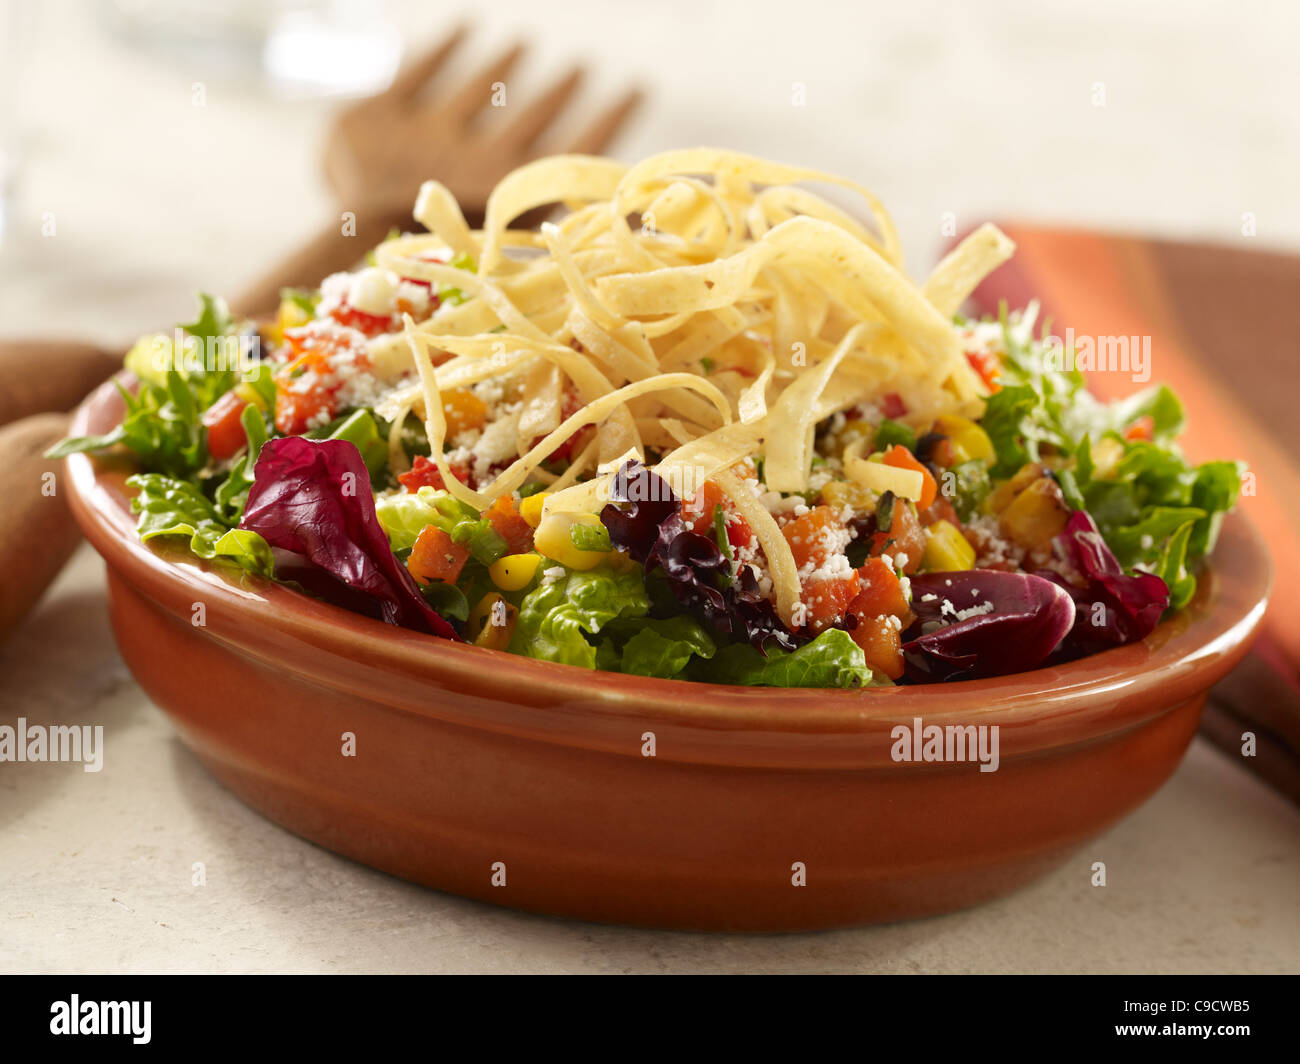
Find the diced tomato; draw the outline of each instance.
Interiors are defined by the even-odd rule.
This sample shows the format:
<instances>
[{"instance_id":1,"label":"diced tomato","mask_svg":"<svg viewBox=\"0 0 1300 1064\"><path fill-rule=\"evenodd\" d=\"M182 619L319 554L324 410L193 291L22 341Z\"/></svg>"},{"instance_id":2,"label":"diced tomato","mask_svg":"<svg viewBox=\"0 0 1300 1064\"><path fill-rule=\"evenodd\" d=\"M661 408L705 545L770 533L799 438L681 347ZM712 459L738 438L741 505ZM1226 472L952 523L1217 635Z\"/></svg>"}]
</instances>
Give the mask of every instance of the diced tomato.
<instances>
[{"instance_id":1,"label":"diced tomato","mask_svg":"<svg viewBox=\"0 0 1300 1064\"><path fill-rule=\"evenodd\" d=\"M340 324L355 329L368 337L374 337L392 330L394 318L389 315L376 315L356 308L345 302L330 310L331 317Z\"/></svg>"},{"instance_id":2,"label":"diced tomato","mask_svg":"<svg viewBox=\"0 0 1300 1064\"><path fill-rule=\"evenodd\" d=\"M896 393L888 393L883 397L882 410L885 416L891 419L897 419L905 415L908 409L902 398Z\"/></svg>"},{"instance_id":3,"label":"diced tomato","mask_svg":"<svg viewBox=\"0 0 1300 1064\"><path fill-rule=\"evenodd\" d=\"M922 477L922 488L921 497L917 502L918 508L924 510L932 504L937 494L937 483L927 467L915 458L907 448L899 444L894 444L883 456L884 465L919 472Z\"/></svg>"},{"instance_id":4,"label":"diced tomato","mask_svg":"<svg viewBox=\"0 0 1300 1064\"><path fill-rule=\"evenodd\" d=\"M801 569L810 564L814 570L825 564L834 549L835 531L843 526L838 513L829 506L822 505L816 507L785 525L782 530L790 546L796 565Z\"/></svg>"},{"instance_id":5,"label":"diced tomato","mask_svg":"<svg viewBox=\"0 0 1300 1064\"><path fill-rule=\"evenodd\" d=\"M801 598L806 610L806 627L816 634L842 621L850 604L858 593L860 582L859 575L855 572L847 577L811 580L802 586Z\"/></svg>"},{"instance_id":6,"label":"diced tomato","mask_svg":"<svg viewBox=\"0 0 1300 1064\"><path fill-rule=\"evenodd\" d=\"M421 487L429 486L437 490L446 489L446 484L436 464L424 455L417 455L414 460L412 469L398 475L398 480L409 493L417 493ZM453 463L449 469L456 480L469 484L468 470Z\"/></svg>"},{"instance_id":7,"label":"diced tomato","mask_svg":"<svg viewBox=\"0 0 1300 1064\"><path fill-rule=\"evenodd\" d=\"M504 495L497 499L484 514L501 537L506 541L507 553L512 554L526 553L533 549L533 529L519 513L512 496Z\"/></svg>"},{"instance_id":8,"label":"diced tomato","mask_svg":"<svg viewBox=\"0 0 1300 1064\"><path fill-rule=\"evenodd\" d=\"M418 583L426 584L432 581L455 582L469 557L469 549L453 541L448 533L433 525L428 525L420 532L406 563L408 570Z\"/></svg>"},{"instance_id":9,"label":"diced tomato","mask_svg":"<svg viewBox=\"0 0 1300 1064\"><path fill-rule=\"evenodd\" d=\"M902 553L907 559L904 572L910 575L917 570L924 552L925 536L914 506L907 500L897 499L893 507L893 515L888 533L875 533L872 538L871 554L878 556L886 551L892 557Z\"/></svg>"},{"instance_id":10,"label":"diced tomato","mask_svg":"<svg viewBox=\"0 0 1300 1064\"><path fill-rule=\"evenodd\" d=\"M847 611L863 621L871 620L884 616L896 616L906 625L911 622L912 614L900 581L891 566L880 557L870 558L858 571L861 581L858 593L850 604Z\"/></svg>"},{"instance_id":11,"label":"diced tomato","mask_svg":"<svg viewBox=\"0 0 1300 1064\"><path fill-rule=\"evenodd\" d=\"M863 649L867 665L894 680L900 679L904 671L904 660L901 648L901 634L887 618L870 619L860 619L855 627L850 630L851 637Z\"/></svg>"},{"instance_id":12,"label":"diced tomato","mask_svg":"<svg viewBox=\"0 0 1300 1064\"><path fill-rule=\"evenodd\" d=\"M241 420L243 411L248 402L231 389L220 398L202 415L202 422L207 430L208 450L214 460L223 461L236 455L248 442Z\"/></svg>"},{"instance_id":13,"label":"diced tomato","mask_svg":"<svg viewBox=\"0 0 1300 1064\"><path fill-rule=\"evenodd\" d=\"M1124 438L1129 441L1152 441L1154 436L1154 421L1151 415L1143 415L1134 421L1125 431Z\"/></svg>"},{"instance_id":14,"label":"diced tomato","mask_svg":"<svg viewBox=\"0 0 1300 1064\"><path fill-rule=\"evenodd\" d=\"M997 392L1001 388L996 379L1001 371L1001 363L997 355L987 352L965 352L968 362L991 392Z\"/></svg>"}]
</instances>

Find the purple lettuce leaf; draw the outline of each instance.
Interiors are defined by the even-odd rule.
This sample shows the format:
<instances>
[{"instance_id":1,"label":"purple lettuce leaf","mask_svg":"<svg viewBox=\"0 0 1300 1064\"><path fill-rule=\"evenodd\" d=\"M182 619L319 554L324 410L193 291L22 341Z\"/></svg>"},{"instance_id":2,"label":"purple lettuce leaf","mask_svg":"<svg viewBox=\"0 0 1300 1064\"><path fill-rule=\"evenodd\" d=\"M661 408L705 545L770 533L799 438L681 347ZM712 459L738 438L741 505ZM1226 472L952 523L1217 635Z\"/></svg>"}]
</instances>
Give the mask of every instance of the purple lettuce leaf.
<instances>
[{"instance_id":1,"label":"purple lettuce leaf","mask_svg":"<svg viewBox=\"0 0 1300 1064\"><path fill-rule=\"evenodd\" d=\"M1077 607L1074 624L1063 648L1064 655L1076 657L1141 640L1151 633L1159 622L1170 601L1168 585L1159 576L1144 572L1126 573L1106 543L1090 515L1084 511L1074 511L1057 540L1070 564L1086 581L1085 587L1074 586L1056 572L1045 569L1037 574L1052 581L1069 593Z\"/></svg>"},{"instance_id":2,"label":"purple lettuce leaf","mask_svg":"<svg viewBox=\"0 0 1300 1064\"><path fill-rule=\"evenodd\" d=\"M726 583L718 578L729 572L729 564L714 538L692 531L681 519L678 498L667 483L640 463L629 462L619 469L611 483L611 501L599 515L610 535L611 543L645 567L647 574L661 568L673 593L681 605L720 635L750 644L761 651L772 645L790 652L806 641L784 626L770 600L760 594L753 571L748 566L742 567L736 580Z\"/></svg>"},{"instance_id":3,"label":"purple lettuce leaf","mask_svg":"<svg viewBox=\"0 0 1300 1064\"><path fill-rule=\"evenodd\" d=\"M905 644L908 679L921 682L996 676L1033 669L1045 662L1072 627L1076 616L1072 597L1052 582L1033 575L989 570L926 573L911 577L912 607L918 621L908 629L909 640Z\"/></svg>"},{"instance_id":4,"label":"purple lettuce leaf","mask_svg":"<svg viewBox=\"0 0 1300 1064\"><path fill-rule=\"evenodd\" d=\"M369 473L358 449L345 440L308 440L298 436L269 440L260 451L240 528L258 532L271 546L299 555L352 593L361 593L376 604L380 618L388 623L460 640L453 627L430 607L407 570L392 553L387 536L377 518ZM307 580L304 585L319 588L322 582Z\"/></svg>"}]
</instances>

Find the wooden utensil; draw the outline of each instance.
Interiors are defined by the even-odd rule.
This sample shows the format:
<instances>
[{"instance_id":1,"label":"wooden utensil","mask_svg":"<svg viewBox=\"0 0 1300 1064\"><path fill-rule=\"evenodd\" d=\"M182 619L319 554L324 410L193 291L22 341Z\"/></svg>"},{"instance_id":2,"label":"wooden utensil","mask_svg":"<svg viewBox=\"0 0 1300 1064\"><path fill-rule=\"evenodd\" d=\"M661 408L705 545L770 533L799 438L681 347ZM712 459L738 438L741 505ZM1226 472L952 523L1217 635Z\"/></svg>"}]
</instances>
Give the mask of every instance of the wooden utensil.
<instances>
[{"instance_id":1,"label":"wooden utensil","mask_svg":"<svg viewBox=\"0 0 1300 1064\"><path fill-rule=\"evenodd\" d=\"M122 356L94 344L74 340L15 338L0 340L0 426L45 411L66 411L122 365Z\"/></svg>"},{"instance_id":2,"label":"wooden utensil","mask_svg":"<svg viewBox=\"0 0 1300 1064\"><path fill-rule=\"evenodd\" d=\"M4 501L4 518L0 523L0 557L6 558L6 576L0 583L0 640L4 639L22 620L66 562L81 537L68 506L63 461L42 458L43 452L66 434L70 418L64 413L41 413L0 428L0 454L6 456L0 466L0 496Z\"/></svg>"},{"instance_id":3,"label":"wooden utensil","mask_svg":"<svg viewBox=\"0 0 1300 1064\"><path fill-rule=\"evenodd\" d=\"M403 70L386 91L351 106L339 115L328 134L323 161L326 178L345 216L329 223L311 240L239 296L231 305L242 315L257 316L274 312L283 286L315 286L324 276L355 264L369 248L381 241L391 227L405 225L422 181L434 176L454 193L472 224L480 217L492 189L504 174L539 155L538 142L572 100L586 72L576 65L529 103L513 103L504 80L526 52L522 45L511 46L463 82L427 98L431 83L468 34L462 26ZM640 91L633 89L619 97L562 150L593 155L604 149L640 101ZM489 122L484 113L494 107L506 111L505 119Z\"/></svg>"}]
</instances>

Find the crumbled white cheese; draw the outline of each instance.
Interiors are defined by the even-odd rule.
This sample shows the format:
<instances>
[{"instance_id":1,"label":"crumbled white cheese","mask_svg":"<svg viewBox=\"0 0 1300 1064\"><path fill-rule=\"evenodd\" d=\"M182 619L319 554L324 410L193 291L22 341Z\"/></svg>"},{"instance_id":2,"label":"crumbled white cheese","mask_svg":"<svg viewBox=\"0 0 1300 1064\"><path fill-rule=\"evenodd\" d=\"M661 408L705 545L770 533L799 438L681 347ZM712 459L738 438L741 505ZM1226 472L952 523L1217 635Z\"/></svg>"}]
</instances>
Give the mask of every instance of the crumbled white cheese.
<instances>
[{"instance_id":1,"label":"crumbled white cheese","mask_svg":"<svg viewBox=\"0 0 1300 1064\"><path fill-rule=\"evenodd\" d=\"M380 317L392 315L396 310L396 300L400 278L391 271L377 267L366 267L351 277L346 301L357 310Z\"/></svg>"}]
</instances>

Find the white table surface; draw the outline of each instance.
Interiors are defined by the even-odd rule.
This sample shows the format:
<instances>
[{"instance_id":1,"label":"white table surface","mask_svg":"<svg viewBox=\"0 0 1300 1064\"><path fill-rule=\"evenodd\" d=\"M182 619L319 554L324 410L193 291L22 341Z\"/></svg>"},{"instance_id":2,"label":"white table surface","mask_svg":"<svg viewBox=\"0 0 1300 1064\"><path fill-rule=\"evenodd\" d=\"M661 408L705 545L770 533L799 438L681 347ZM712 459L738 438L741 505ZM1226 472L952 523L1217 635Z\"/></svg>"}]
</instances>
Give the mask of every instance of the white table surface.
<instances>
[{"instance_id":1,"label":"white table surface","mask_svg":"<svg viewBox=\"0 0 1300 1064\"><path fill-rule=\"evenodd\" d=\"M1300 811L1198 739L1177 774L1153 799L1054 873L1013 896L968 912L890 926L798 936L708 936L601 927L518 914L416 887L336 857L279 829L242 805L207 774L132 680L115 650L106 618L101 562L84 546L25 628L0 649L0 719L105 725L105 769L85 774L77 765L0 764L0 971L579 972L792 971L1294 971L1300 967ZM535 4L496 2L469 56L479 58L516 32L537 42L535 59L518 77L519 99L571 59L594 57L593 97L636 78L654 97L617 152L626 159L675 146L714 143L851 174L873 187L893 210L917 271L934 258L943 211L965 223L1006 215L1283 246L1300 246L1294 175L1300 171L1300 72L1291 55L1298 17L1288 5L1183 5L1162 15L1110 0L1055 14L1036 4L997 2L978 15L936 5L898 5L850 15L839 3L750 3L737 10L699 0L619 5ZM136 55L105 39L80 2L44 4L19 81L30 146L14 231L0 253L0 334L80 333L109 343L187 317L196 288L229 292L330 215L315 163L325 104L269 101L196 69ZM427 4L396 4L397 18L418 41L437 33ZM1090 886L1092 861L1106 861L1108 886ZM191 106L193 82L206 82L207 107ZM192 862L205 862L207 886L191 887ZM1242 213L1255 214L1259 236L1241 236ZM793 82L805 83L807 106L790 105ZM55 215L56 236L39 235L45 211ZM1105 83L1106 107L1092 106L1095 83Z\"/></svg>"}]
</instances>

